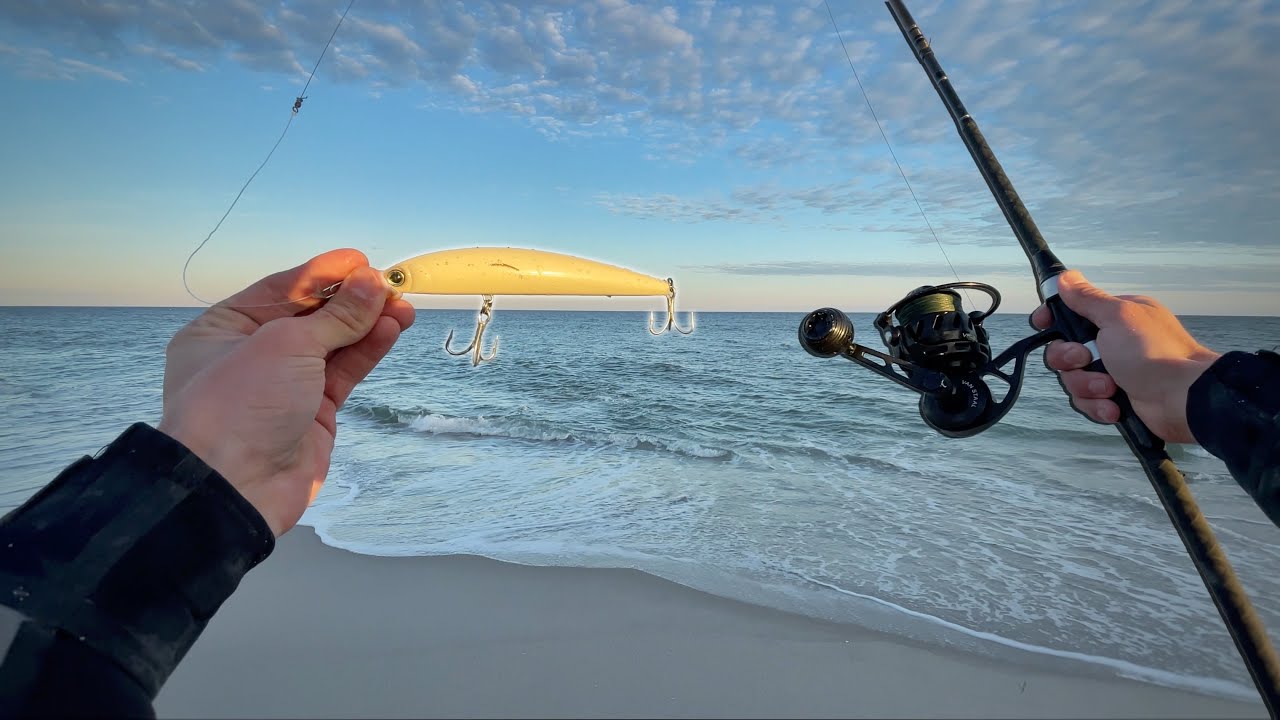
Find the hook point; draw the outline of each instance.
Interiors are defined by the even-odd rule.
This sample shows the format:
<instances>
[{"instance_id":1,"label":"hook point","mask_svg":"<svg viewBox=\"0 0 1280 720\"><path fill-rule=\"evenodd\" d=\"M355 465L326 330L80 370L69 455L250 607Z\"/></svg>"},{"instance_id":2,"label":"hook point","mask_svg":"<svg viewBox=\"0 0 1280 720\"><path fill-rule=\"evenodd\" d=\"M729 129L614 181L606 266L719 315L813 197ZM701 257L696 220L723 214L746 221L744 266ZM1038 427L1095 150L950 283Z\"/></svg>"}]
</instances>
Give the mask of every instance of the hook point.
<instances>
[{"instance_id":1,"label":"hook point","mask_svg":"<svg viewBox=\"0 0 1280 720\"><path fill-rule=\"evenodd\" d=\"M653 320L654 316L651 310L649 317L649 332L653 335L660 335L674 328L678 332L684 335L692 334L696 328L696 320L693 312L688 313L689 330L680 327L676 322L675 303L675 294L673 282L667 279L672 291L667 296L667 318L661 330L655 330Z\"/></svg>"},{"instance_id":2,"label":"hook point","mask_svg":"<svg viewBox=\"0 0 1280 720\"><path fill-rule=\"evenodd\" d=\"M487 356L483 353L482 344L483 336L486 328L492 317L492 305L493 297L486 295L483 299L483 304L478 317L475 333L471 342L466 348L456 351L450 347L454 333L451 329L445 341L444 349L448 353L457 357L471 352L473 367L478 366L481 361L489 361L495 358L498 350L498 338L495 338Z\"/></svg>"}]
</instances>

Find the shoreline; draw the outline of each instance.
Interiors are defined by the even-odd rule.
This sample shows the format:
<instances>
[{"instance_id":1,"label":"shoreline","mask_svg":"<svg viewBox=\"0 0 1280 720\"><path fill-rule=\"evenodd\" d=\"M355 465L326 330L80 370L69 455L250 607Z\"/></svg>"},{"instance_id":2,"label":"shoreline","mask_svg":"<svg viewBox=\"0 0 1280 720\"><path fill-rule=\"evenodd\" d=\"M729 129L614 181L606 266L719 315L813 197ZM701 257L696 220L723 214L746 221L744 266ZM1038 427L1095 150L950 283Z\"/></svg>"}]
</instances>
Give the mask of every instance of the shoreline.
<instances>
[{"instance_id":1,"label":"shoreline","mask_svg":"<svg viewBox=\"0 0 1280 720\"><path fill-rule=\"evenodd\" d=\"M301 525L280 539L272 557L249 574L214 619L158 696L154 708L161 717L687 716L1069 717L1267 717L1263 706L1131 680L1054 672L928 647L857 627L815 619L711 595L636 570L527 566L475 556L393 557L361 555L323 544L313 528Z\"/></svg>"},{"instance_id":2,"label":"shoreline","mask_svg":"<svg viewBox=\"0 0 1280 720\"><path fill-rule=\"evenodd\" d=\"M979 630L871 595L852 591L797 573L793 575L807 583L861 602L861 617L825 613L812 607L795 608L794 599L755 588L745 592L735 583L705 582L705 574L695 579L649 567L547 563L542 558L526 562L518 558L496 556L463 549L443 553L389 552L384 548L357 542L347 544L332 537L318 525L308 525L324 546L360 556L421 558L472 557L509 565L536 568L564 568L584 570L628 570L722 600L862 632L891 643L931 651L943 652L968 661L988 661L1000 666L1015 666L1083 678L1107 680L1121 678L1149 685L1227 701L1253 703L1258 695L1252 684L1173 672L1135 663L1127 660L1032 644L990 632Z\"/></svg>"}]
</instances>

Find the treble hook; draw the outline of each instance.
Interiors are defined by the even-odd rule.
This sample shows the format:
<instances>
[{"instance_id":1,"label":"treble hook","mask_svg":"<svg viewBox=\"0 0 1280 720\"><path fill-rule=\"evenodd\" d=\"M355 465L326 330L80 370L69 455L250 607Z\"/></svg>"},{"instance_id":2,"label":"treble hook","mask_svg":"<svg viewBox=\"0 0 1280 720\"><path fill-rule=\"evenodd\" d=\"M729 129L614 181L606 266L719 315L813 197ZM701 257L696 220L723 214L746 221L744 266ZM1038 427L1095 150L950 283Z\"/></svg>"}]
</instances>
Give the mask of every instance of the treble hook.
<instances>
[{"instance_id":1,"label":"treble hook","mask_svg":"<svg viewBox=\"0 0 1280 720\"><path fill-rule=\"evenodd\" d=\"M674 329L682 334L687 335L692 334L696 328L696 318L692 312L688 313L689 317L689 329L686 330L675 324L675 292L673 280L669 277L667 280L670 290L667 296L667 319L664 326L661 330L655 330L653 313L650 311L649 320L649 332L653 335L660 335L674 328Z\"/></svg>"},{"instance_id":2,"label":"treble hook","mask_svg":"<svg viewBox=\"0 0 1280 720\"><path fill-rule=\"evenodd\" d=\"M460 356L472 351L473 367L478 365L481 361L488 361L496 357L498 346L498 339L495 340L487 357L482 353L481 345L484 332L492 317L492 308L493 296L484 294L482 307L479 313L477 325L473 339L467 347L459 351L454 351L449 347L454 334L452 329L447 336L444 349L451 355Z\"/></svg>"}]
</instances>

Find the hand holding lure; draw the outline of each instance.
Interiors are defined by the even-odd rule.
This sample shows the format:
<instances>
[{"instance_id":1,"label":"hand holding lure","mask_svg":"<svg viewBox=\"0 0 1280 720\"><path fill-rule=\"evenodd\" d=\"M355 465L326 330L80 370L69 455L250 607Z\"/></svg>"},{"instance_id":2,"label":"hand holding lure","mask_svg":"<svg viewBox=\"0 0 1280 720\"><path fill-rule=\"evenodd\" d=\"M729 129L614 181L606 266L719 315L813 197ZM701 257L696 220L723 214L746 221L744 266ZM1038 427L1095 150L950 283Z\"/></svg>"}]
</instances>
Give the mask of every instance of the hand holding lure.
<instances>
[{"instance_id":1,"label":"hand holding lure","mask_svg":"<svg viewBox=\"0 0 1280 720\"><path fill-rule=\"evenodd\" d=\"M994 287L981 283L959 282L916 289L876 317L874 324L889 352L883 353L853 342L854 328L847 315L835 308L822 308L805 316L798 331L799 344L811 355L827 358L840 355L918 393L922 420L947 437L968 437L990 428L1010 411L1019 394L1028 353L1058 338L1086 345L1094 357L1089 371L1105 372L1095 343L1098 328L1067 307L1058 293L1058 277L1067 269L1050 249L976 123L962 103L924 35L901 0L887 0L886 5L953 120L957 130L1030 263L1040 297L1053 315L1053 326L1015 343L994 359L983 322L997 307L1001 298ZM1280 661L1254 608L1179 471L1165 451L1165 445L1134 412L1126 394L1118 391L1112 398L1121 409L1118 430L1142 466L1227 627L1272 719L1280 716ZM956 288L978 289L992 297L992 305L984 312L965 312ZM1009 386L1002 399L995 401L985 381L993 376Z\"/></svg>"},{"instance_id":2,"label":"hand holding lure","mask_svg":"<svg viewBox=\"0 0 1280 720\"><path fill-rule=\"evenodd\" d=\"M472 341L462 350L452 350L453 331L445 340L445 351L456 356L471 354L473 367L497 357L497 340L486 354L482 349L483 334L492 317L492 305L495 295L564 296L659 296L667 298L666 319L661 325L655 325L653 312L649 314L649 332L656 336L673 329L681 334L690 335L696 330L695 315L688 312L688 330L676 323L674 281L647 275L621 267L571 255L534 249L503 247L476 247L429 252L403 260L380 272L389 288L398 294L439 295L480 295L482 303ZM233 308L273 307L305 301L324 301L334 296L342 284L340 280L302 298L274 303L249 305L228 301L220 304Z\"/></svg>"}]
</instances>

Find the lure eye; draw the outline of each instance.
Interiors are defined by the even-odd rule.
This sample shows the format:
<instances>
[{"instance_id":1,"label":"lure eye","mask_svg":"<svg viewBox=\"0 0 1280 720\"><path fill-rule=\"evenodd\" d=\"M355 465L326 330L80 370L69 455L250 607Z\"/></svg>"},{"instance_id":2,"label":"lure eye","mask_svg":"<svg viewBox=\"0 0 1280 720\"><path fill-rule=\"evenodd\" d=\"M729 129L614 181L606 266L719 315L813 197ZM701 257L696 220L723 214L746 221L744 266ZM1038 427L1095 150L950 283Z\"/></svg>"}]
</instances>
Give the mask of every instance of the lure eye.
<instances>
[{"instance_id":1,"label":"lure eye","mask_svg":"<svg viewBox=\"0 0 1280 720\"><path fill-rule=\"evenodd\" d=\"M406 279L403 271L399 269L393 269L388 272L386 277L390 284L397 287L403 285Z\"/></svg>"}]
</instances>

